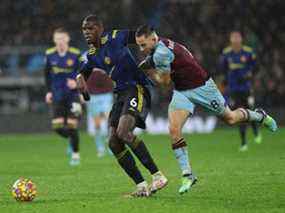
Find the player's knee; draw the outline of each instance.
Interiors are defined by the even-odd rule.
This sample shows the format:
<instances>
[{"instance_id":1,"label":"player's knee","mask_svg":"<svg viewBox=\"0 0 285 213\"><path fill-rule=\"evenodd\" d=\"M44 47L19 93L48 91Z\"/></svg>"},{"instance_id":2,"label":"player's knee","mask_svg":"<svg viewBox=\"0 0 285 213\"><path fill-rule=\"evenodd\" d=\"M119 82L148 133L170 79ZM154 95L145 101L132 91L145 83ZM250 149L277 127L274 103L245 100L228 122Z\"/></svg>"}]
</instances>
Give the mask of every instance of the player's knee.
<instances>
[{"instance_id":1,"label":"player's knee","mask_svg":"<svg viewBox=\"0 0 285 213\"><path fill-rule=\"evenodd\" d=\"M234 125L236 122L235 116L234 112L232 112L228 113L224 118L224 121L229 125Z\"/></svg>"},{"instance_id":2,"label":"player's knee","mask_svg":"<svg viewBox=\"0 0 285 213\"><path fill-rule=\"evenodd\" d=\"M124 128L118 128L116 132L117 136L119 139L124 141L128 141L128 131Z\"/></svg>"},{"instance_id":3,"label":"player's knee","mask_svg":"<svg viewBox=\"0 0 285 213\"><path fill-rule=\"evenodd\" d=\"M173 125L170 125L169 127L169 131L170 135L173 140L181 138L181 128L178 127Z\"/></svg>"},{"instance_id":4,"label":"player's knee","mask_svg":"<svg viewBox=\"0 0 285 213\"><path fill-rule=\"evenodd\" d=\"M56 119L52 119L51 123L52 125L52 129L54 130L59 129L64 127L64 118L54 118Z\"/></svg>"}]
</instances>

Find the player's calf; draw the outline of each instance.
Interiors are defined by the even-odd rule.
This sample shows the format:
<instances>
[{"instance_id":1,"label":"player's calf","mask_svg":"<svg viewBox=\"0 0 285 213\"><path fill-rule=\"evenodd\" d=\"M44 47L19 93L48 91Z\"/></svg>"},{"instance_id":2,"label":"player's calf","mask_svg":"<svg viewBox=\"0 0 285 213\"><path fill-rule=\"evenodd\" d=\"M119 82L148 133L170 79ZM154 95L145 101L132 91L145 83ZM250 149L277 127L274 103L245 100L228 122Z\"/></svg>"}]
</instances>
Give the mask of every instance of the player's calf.
<instances>
[{"instance_id":1,"label":"player's calf","mask_svg":"<svg viewBox=\"0 0 285 213\"><path fill-rule=\"evenodd\" d=\"M78 119L72 118L68 118L67 121L67 128L69 136L69 141L72 151L71 156L70 165L75 166L80 164L79 144L80 140L79 138L78 123Z\"/></svg>"},{"instance_id":2,"label":"player's calf","mask_svg":"<svg viewBox=\"0 0 285 213\"><path fill-rule=\"evenodd\" d=\"M69 136L69 132L68 131L65 127L62 127L58 128L54 128L54 131L59 135L65 138L68 138Z\"/></svg>"},{"instance_id":3,"label":"player's calf","mask_svg":"<svg viewBox=\"0 0 285 213\"><path fill-rule=\"evenodd\" d=\"M164 175L158 175L161 174L158 168L148 150L144 142L135 136L132 132L134 128L136 122L135 117L129 114L125 115L124 115L120 118L119 125L117 131L118 138L120 138L126 144L127 144L136 156L144 166L150 172L153 177L152 187L153 191L156 191L163 188L167 185L167 180Z\"/></svg>"},{"instance_id":4,"label":"player's calf","mask_svg":"<svg viewBox=\"0 0 285 213\"><path fill-rule=\"evenodd\" d=\"M233 125L239 123L244 122L248 120L248 113L245 109L241 108L239 108L233 111L228 108L225 111L224 115L223 113L223 120L229 125Z\"/></svg>"},{"instance_id":5,"label":"player's calf","mask_svg":"<svg viewBox=\"0 0 285 213\"><path fill-rule=\"evenodd\" d=\"M111 135L109 141L109 147L110 149L113 153L117 160L119 164L124 170L131 179L137 184L144 182L144 179L141 173L136 165L135 161L133 157L129 151L125 146L124 143L121 142L116 135L112 134Z\"/></svg>"},{"instance_id":6,"label":"player's calf","mask_svg":"<svg viewBox=\"0 0 285 213\"><path fill-rule=\"evenodd\" d=\"M276 121L263 110L262 109L258 109L254 111L247 109L241 108L235 109L237 110L232 111L228 108L227 107L223 115L222 116L223 119L227 124L232 125L243 122L258 122L262 124L268 128L272 131L276 131L278 127Z\"/></svg>"}]
</instances>

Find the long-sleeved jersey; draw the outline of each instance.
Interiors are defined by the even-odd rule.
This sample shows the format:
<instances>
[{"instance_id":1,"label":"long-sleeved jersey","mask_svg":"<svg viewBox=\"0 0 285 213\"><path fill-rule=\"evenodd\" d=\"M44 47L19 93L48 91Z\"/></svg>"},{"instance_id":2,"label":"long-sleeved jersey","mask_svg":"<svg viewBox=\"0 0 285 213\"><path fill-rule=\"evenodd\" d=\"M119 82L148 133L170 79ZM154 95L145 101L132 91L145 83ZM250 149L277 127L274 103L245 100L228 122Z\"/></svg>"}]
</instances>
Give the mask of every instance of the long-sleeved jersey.
<instances>
[{"instance_id":1,"label":"long-sleeved jersey","mask_svg":"<svg viewBox=\"0 0 285 213\"><path fill-rule=\"evenodd\" d=\"M87 61L79 72L88 77L91 73L94 68L98 68L104 70L113 81L115 85L114 86L114 91L121 91L127 89L131 86L141 85L146 86L152 84L145 74L139 69L135 60L127 45L128 45L129 41L129 30L111 30L113 31L103 33L101 39L101 44L100 48L90 48L87 55Z\"/></svg>"},{"instance_id":2,"label":"long-sleeved jersey","mask_svg":"<svg viewBox=\"0 0 285 213\"><path fill-rule=\"evenodd\" d=\"M77 76L80 66L80 50L76 48L72 47L69 48L65 55L61 56L58 53L55 47L53 47L46 50L46 61L45 74L46 84L48 91L52 92L53 96L53 101L60 101L64 99L72 99L76 96L78 96L78 92L76 89L72 90L68 88L67 83L68 78L72 79L76 79L76 74Z\"/></svg>"},{"instance_id":3,"label":"long-sleeved jersey","mask_svg":"<svg viewBox=\"0 0 285 213\"><path fill-rule=\"evenodd\" d=\"M229 88L230 92L249 91L251 87L251 77L253 73L253 69L256 63L256 55L253 50L253 49L247 46L242 46L241 50L238 52L233 51L232 47L228 47L224 49L220 59L220 66L223 71L224 71Z\"/></svg>"}]
</instances>

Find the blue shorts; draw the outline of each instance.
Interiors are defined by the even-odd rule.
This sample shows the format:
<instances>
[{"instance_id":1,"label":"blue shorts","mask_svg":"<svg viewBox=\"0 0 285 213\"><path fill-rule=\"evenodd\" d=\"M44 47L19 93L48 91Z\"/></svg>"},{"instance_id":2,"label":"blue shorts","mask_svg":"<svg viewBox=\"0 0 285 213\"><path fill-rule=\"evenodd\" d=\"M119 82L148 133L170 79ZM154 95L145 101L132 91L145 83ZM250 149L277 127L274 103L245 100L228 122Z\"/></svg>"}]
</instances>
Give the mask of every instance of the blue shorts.
<instances>
[{"instance_id":1,"label":"blue shorts","mask_svg":"<svg viewBox=\"0 0 285 213\"><path fill-rule=\"evenodd\" d=\"M103 94L100 94L92 95L88 104L88 114L93 117L99 116L100 115L104 113L109 113L111 109L113 102L113 97L112 93L107 93Z\"/></svg>"},{"instance_id":2,"label":"blue shorts","mask_svg":"<svg viewBox=\"0 0 285 213\"><path fill-rule=\"evenodd\" d=\"M203 86L193 89L192 89L181 91L174 90L171 102L169 105L169 112L181 109L189 111L192 115L194 113L195 105L199 105L206 110L216 115L222 115L224 112L226 108L226 103L224 98L217 87L214 81L210 78Z\"/></svg>"}]
</instances>

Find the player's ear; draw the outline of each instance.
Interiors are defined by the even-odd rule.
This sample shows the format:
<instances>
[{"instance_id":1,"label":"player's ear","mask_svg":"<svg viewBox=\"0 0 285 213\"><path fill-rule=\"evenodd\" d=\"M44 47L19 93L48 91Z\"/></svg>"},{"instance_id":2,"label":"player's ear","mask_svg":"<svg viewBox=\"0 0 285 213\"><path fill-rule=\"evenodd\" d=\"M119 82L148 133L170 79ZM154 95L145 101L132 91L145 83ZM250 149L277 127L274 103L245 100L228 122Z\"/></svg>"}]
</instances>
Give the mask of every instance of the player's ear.
<instances>
[{"instance_id":1,"label":"player's ear","mask_svg":"<svg viewBox=\"0 0 285 213\"><path fill-rule=\"evenodd\" d=\"M67 40L68 44L70 41L70 36L71 35L67 34Z\"/></svg>"}]
</instances>

